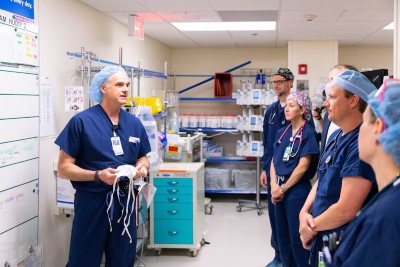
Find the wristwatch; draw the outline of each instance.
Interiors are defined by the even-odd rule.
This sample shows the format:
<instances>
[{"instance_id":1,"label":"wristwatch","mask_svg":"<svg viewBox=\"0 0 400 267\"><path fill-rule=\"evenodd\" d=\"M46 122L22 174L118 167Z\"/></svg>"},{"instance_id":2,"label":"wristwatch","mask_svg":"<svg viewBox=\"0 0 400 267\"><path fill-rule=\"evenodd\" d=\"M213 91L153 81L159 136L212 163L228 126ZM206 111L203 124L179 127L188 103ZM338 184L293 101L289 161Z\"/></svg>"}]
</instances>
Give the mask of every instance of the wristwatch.
<instances>
[{"instance_id":1,"label":"wristwatch","mask_svg":"<svg viewBox=\"0 0 400 267\"><path fill-rule=\"evenodd\" d=\"M94 181L98 183L98 182L102 181L99 179L99 173L98 175L99 171L100 170L97 170L94 175Z\"/></svg>"}]
</instances>

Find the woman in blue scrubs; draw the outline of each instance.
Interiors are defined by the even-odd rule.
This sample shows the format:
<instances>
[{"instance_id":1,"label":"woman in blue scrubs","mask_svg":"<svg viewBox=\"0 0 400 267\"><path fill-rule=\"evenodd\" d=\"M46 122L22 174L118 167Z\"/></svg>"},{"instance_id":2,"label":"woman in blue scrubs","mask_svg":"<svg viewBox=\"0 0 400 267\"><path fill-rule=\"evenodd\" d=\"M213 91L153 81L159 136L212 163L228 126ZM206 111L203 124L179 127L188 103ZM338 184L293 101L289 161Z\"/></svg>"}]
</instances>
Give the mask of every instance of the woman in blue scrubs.
<instances>
[{"instance_id":1,"label":"woman in blue scrubs","mask_svg":"<svg viewBox=\"0 0 400 267\"><path fill-rule=\"evenodd\" d=\"M104 253L107 267L134 267L136 252L136 224L133 200L125 189L113 192L113 183L118 180L118 166L127 165L131 168L136 167L137 172L133 179L146 175L149 164L146 154L151 150L145 129L139 119L120 108L125 103L128 95L129 80L123 68L113 66L105 68L96 74L89 89L90 100L101 103L75 115L71 119L55 141L60 148L60 153L58 165L58 175L62 178L69 179L76 191L74 202L74 219L72 229L69 257L67 267L99 267ZM124 212L132 215L127 220L118 220ZM108 209L107 203L113 202L112 208ZM125 204L125 209L119 203Z\"/></svg>"},{"instance_id":2,"label":"woman in blue scrubs","mask_svg":"<svg viewBox=\"0 0 400 267\"><path fill-rule=\"evenodd\" d=\"M281 257L282 265L286 267L300 267L308 265L309 254L307 250L303 248L298 231L299 227L299 221L298 216L311 188L311 180L316 172L319 149L317 138L314 125L308 122L311 118L311 103L309 98L303 92L292 92L287 98L285 108L285 114L286 120L290 121L290 125L281 129L277 133L276 140L271 167L271 176L276 178L271 180L271 199L275 206L275 215L278 244Z\"/></svg>"},{"instance_id":3,"label":"woman in blue scrubs","mask_svg":"<svg viewBox=\"0 0 400 267\"><path fill-rule=\"evenodd\" d=\"M400 80L386 80L386 84L376 93L369 94L368 107L363 115L363 123L360 129L359 138L359 152L360 158L371 165L376 175L379 192L361 211L344 232L343 237L335 254L333 264L326 264L330 266L400 266L400 247L399 243L400 235L400 213L398 208L400 201L400 134Z\"/></svg>"}]
</instances>

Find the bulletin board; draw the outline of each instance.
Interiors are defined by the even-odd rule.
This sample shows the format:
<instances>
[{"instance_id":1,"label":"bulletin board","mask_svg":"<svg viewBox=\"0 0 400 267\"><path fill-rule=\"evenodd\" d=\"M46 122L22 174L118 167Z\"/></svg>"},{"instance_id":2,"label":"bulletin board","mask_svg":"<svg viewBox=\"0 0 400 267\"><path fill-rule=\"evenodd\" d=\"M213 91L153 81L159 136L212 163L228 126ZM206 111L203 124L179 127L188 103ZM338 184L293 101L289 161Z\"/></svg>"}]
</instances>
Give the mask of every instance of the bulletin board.
<instances>
[{"instance_id":1,"label":"bulletin board","mask_svg":"<svg viewBox=\"0 0 400 267\"><path fill-rule=\"evenodd\" d=\"M0 1L0 39L3 45L0 51L0 169L0 266L14 266L23 261L38 244L39 167L39 78L38 33L34 15L34 0L26 1Z\"/></svg>"}]
</instances>

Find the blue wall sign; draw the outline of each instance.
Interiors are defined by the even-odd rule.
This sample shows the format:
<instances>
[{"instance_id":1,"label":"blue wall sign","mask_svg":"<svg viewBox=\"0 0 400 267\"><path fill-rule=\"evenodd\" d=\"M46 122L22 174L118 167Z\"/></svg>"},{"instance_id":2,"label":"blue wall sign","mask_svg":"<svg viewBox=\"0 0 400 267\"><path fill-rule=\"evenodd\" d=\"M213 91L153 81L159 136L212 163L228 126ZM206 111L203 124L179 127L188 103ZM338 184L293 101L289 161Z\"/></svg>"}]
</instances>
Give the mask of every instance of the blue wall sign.
<instances>
[{"instance_id":1,"label":"blue wall sign","mask_svg":"<svg viewBox=\"0 0 400 267\"><path fill-rule=\"evenodd\" d=\"M0 0L0 9L3 10L7 11L11 13L19 15L29 19L34 20L34 0Z\"/></svg>"}]
</instances>

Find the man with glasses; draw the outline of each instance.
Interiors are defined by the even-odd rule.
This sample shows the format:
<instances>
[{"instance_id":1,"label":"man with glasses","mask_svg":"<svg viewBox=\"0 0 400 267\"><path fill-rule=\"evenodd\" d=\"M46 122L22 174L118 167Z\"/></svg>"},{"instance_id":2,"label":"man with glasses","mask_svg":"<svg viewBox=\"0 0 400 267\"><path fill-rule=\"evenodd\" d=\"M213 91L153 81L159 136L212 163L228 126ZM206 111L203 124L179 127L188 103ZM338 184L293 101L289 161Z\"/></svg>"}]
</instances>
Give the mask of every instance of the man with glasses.
<instances>
[{"instance_id":1,"label":"man with glasses","mask_svg":"<svg viewBox=\"0 0 400 267\"><path fill-rule=\"evenodd\" d=\"M268 267L274 267L281 266L281 261L276 233L275 218L274 206L271 201L270 174L270 167L273 154L273 147L274 143L277 139L276 134L279 129L287 126L290 122L285 119L284 110L286 99L290 92L290 90L293 85L294 75L288 68L280 68L276 70L271 82L276 96L278 96L278 100L269 106L264 116L263 131L264 154L262 160L262 172L260 178L260 185L267 188L268 194L268 210L271 228L271 245L275 251L275 256L273 260L265 266Z\"/></svg>"},{"instance_id":2,"label":"man with glasses","mask_svg":"<svg viewBox=\"0 0 400 267\"><path fill-rule=\"evenodd\" d=\"M358 137L360 126L363 121L363 113L367 106L368 94L376 90L375 86L361 73L351 70L346 70L335 76L327 86L328 91L327 98L324 104L329 114L328 119L340 127L331 136L320 158L317 174L318 180L314 185L299 215L300 225L300 238L305 248L310 249L310 262L312 267L317 267L323 258L322 253L324 236L340 237L341 233L365 203L377 191L374 173L370 166L359 159L358 144Z\"/></svg>"}]
</instances>

